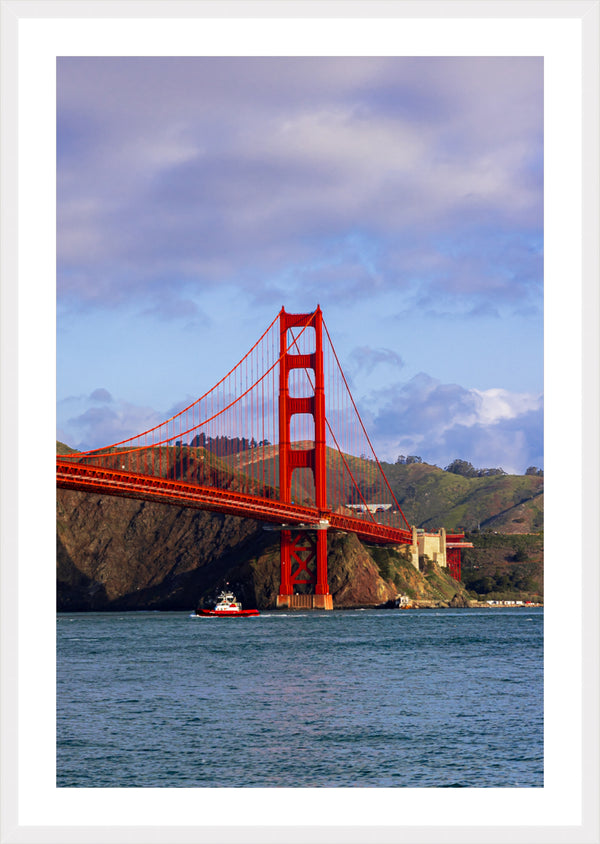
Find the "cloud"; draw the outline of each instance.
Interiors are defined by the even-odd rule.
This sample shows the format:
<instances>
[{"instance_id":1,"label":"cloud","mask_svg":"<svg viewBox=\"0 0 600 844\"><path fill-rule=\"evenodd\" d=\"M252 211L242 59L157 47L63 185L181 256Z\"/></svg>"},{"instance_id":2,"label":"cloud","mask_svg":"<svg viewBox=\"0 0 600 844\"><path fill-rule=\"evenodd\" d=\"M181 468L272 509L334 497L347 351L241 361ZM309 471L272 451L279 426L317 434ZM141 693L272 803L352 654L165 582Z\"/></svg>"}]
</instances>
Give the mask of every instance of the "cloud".
<instances>
[{"instance_id":1,"label":"cloud","mask_svg":"<svg viewBox=\"0 0 600 844\"><path fill-rule=\"evenodd\" d=\"M354 298L371 296L374 288L399 290L418 280L424 299L464 299L471 308L499 297L514 308L538 295L541 275L542 168L542 61L534 58L280 58L184 59L63 58L58 60L58 293L69 300L115 306L141 294L154 301L168 280L174 302L170 316L187 318L175 300L197 301L206 289L226 282L245 289L259 299L284 280L292 295L308 286L319 290L321 302L337 301L344 284Z\"/></svg>"},{"instance_id":2,"label":"cloud","mask_svg":"<svg viewBox=\"0 0 600 844\"><path fill-rule=\"evenodd\" d=\"M109 403L113 401L113 398L109 391L104 388L97 388L90 394L89 399L96 402L103 402Z\"/></svg>"},{"instance_id":3,"label":"cloud","mask_svg":"<svg viewBox=\"0 0 600 844\"><path fill-rule=\"evenodd\" d=\"M483 391L465 388L455 384L444 384L423 372L404 383L397 382L381 390L375 390L358 402L359 411L379 459L394 462L400 454L420 455L424 461L444 468L457 458L469 461L477 468L501 468L510 473L522 474L529 465L543 466L543 396L496 388ZM59 418L63 419L56 436L59 440L79 450L90 450L121 441L154 427L190 405L193 399L187 396L163 411L112 398L104 388L98 388L87 397L70 397L59 404ZM385 350L358 350L357 357L365 368L392 362ZM333 412L330 421L335 427L347 423ZM75 402L79 412L72 413Z\"/></svg>"},{"instance_id":4,"label":"cloud","mask_svg":"<svg viewBox=\"0 0 600 844\"><path fill-rule=\"evenodd\" d=\"M541 454L541 399L521 392L473 390L420 377L399 385L398 368L434 370L435 351L453 361L445 369L462 383L480 383L491 348L483 348L475 379L471 369L484 324L515 336L514 314L532 349L540 334L543 274L543 61L540 57L226 58L62 57L57 62L57 287L64 387L74 360L100 383L111 383L112 401L98 389L59 405L63 442L79 447L99 446L137 432L170 415L122 401L130 386L120 382L122 360L133 359L153 390L149 404L165 407L187 392L187 381L172 382L164 373L181 371L181 360L203 359L201 376L212 379L216 361L243 336L245 343L279 306L302 313L320 303L327 314L357 400L362 396L377 449L385 456L411 452L444 466L468 446L475 462L520 465L521 455ZM520 383L508 359L490 366L494 383ZM113 348L101 361L114 375L103 375L91 329ZM144 353L143 341L151 336L161 358ZM510 457L495 458L501 443Z\"/></svg>"},{"instance_id":5,"label":"cloud","mask_svg":"<svg viewBox=\"0 0 600 844\"><path fill-rule=\"evenodd\" d=\"M438 460L434 462L445 467L456 457L469 460L476 468L502 468L510 474L523 474L528 466L535 465L542 468L544 464L543 449L543 417L541 409L524 413L511 419L503 419L493 424L477 424L469 427L458 425L446 432L437 447ZM448 453L454 456L447 460Z\"/></svg>"},{"instance_id":6,"label":"cloud","mask_svg":"<svg viewBox=\"0 0 600 844\"><path fill-rule=\"evenodd\" d=\"M61 421L57 431L57 439L78 450L85 451L109 445L123 440L133 435L149 429L168 418L167 413L158 412L151 408L140 406L114 398L103 388L98 388L86 397L71 397L58 403L58 416ZM79 412L73 414L74 404Z\"/></svg>"},{"instance_id":7,"label":"cloud","mask_svg":"<svg viewBox=\"0 0 600 844\"><path fill-rule=\"evenodd\" d=\"M530 465L543 466L543 401L540 395L515 393L502 389L479 390L467 389L455 384L444 384L422 373L405 383L398 383L383 391L377 391L360 404L359 408L380 458L394 461L400 453L420 455L425 461L444 467L457 458L468 460L478 468L502 467L506 472L521 473Z\"/></svg>"},{"instance_id":8,"label":"cloud","mask_svg":"<svg viewBox=\"0 0 600 844\"><path fill-rule=\"evenodd\" d=\"M156 317L162 321L172 321L185 319L188 325L208 324L208 319L197 305L192 299L184 297L172 292L167 285L163 290L157 293L152 306L143 310L141 314Z\"/></svg>"},{"instance_id":9,"label":"cloud","mask_svg":"<svg viewBox=\"0 0 600 844\"><path fill-rule=\"evenodd\" d=\"M471 391L479 397L480 403L478 409L478 424L491 425L501 421L510 420L530 412L539 410L541 406L541 397L537 395L518 393L512 393L506 390L498 388L494 388L483 391L475 390Z\"/></svg>"},{"instance_id":10,"label":"cloud","mask_svg":"<svg viewBox=\"0 0 600 844\"><path fill-rule=\"evenodd\" d=\"M351 370L355 375L360 374L370 375L377 366L384 365L392 366L396 370L402 368L404 364L401 357L391 349L383 348L374 349L367 346L361 346L353 349L349 354L349 358Z\"/></svg>"}]
</instances>

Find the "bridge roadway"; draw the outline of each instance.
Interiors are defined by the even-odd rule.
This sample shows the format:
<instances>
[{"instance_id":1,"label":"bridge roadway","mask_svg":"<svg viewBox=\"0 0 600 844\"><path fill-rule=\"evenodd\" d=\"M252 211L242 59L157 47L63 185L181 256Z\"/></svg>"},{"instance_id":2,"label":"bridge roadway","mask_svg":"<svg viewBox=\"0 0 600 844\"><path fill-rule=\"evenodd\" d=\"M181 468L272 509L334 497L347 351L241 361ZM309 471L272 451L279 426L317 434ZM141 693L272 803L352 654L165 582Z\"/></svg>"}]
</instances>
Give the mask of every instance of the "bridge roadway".
<instances>
[{"instance_id":1,"label":"bridge roadway","mask_svg":"<svg viewBox=\"0 0 600 844\"><path fill-rule=\"evenodd\" d=\"M222 513L282 525L326 527L356 533L359 539L375 544L409 544L413 541L411 531L385 526L356 517L330 512L323 513L316 509L233 491L201 486L169 479L75 463L57 458L56 463L57 487L99 494L118 496Z\"/></svg>"}]
</instances>

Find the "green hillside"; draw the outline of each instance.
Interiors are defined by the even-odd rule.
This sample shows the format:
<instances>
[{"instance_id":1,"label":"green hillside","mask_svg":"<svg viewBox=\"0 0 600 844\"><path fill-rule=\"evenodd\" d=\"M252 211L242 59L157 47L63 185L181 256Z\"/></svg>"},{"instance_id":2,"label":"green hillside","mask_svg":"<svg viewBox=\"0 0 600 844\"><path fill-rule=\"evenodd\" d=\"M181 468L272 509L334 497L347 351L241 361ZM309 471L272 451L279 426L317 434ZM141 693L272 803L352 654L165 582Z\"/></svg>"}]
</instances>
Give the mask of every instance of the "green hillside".
<instances>
[{"instance_id":1,"label":"green hillside","mask_svg":"<svg viewBox=\"0 0 600 844\"><path fill-rule=\"evenodd\" d=\"M543 477L531 475L499 475L469 478L449 472L425 463L403 464L382 463L383 467L392 489L409 523L431 531L444 527L449 531L491 530L500 533L536 533L543 530Z\"/></svg>"},{"instance_id":2,"label":"green hillside","mask_svg":"<svg viewBox=\"0 0 600 844\"><path fill-rule=\"evenodd\" d=\"M483 600L509 600L517 598L535 601L543 600L544 590L543 565L543 534L514 534L510 535L491 532L467 534L474 547L462 552L462 584L469 591L471 598Z\"/></svg>"},{"instance_id":3,"label":"green hillside","mask_svg":"<svg viewBox=\"0 0 600 844\"><path fill-rule=\"evenodd\" d=\"M65 444L59 441L56 441L56 455L62 455L75 453L78 451L72 448Z\"/></svg>"},{"instance_id":4,"label":"green hillside","mask_svg":"<svg viewBox=\"0 0 600 844\"><path fill-rule=\"evenodd\" d=\"M409 464L393 464L382 462L382 467L393 491L409 523L426 530L437 531L441 526L450 531L488 530L506 533L536 533L543 530L543 476L500 474L482 477L465 477L422 462ZM366 500L371 500L371 491L379 487L379 474L375 462L346 455L343 461L335 450L327 448L327 475L328 497L338 497L341 486L340 478L347 474L345 464L349 467ZM314 486L310 470L298 470L294 480L297 501L314 500ZM266 476L277 486L278 470L277 447L271 446L264 451ZM237 472L244 472L254 453L250 450L226 459ZM348 500L352 501L352 491L348 488Z\"/></svg>"}]
</instances>

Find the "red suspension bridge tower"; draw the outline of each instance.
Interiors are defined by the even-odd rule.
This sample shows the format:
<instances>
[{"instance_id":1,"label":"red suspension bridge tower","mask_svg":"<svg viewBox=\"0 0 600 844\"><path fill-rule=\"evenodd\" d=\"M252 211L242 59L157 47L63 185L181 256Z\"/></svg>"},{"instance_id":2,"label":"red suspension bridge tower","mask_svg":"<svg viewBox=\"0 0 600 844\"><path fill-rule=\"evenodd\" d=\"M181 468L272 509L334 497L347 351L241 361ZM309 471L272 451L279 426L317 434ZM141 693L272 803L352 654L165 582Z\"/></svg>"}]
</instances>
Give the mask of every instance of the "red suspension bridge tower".
<instances>
[{"instance_id":1,"label":"red suspension bridge tower","mask_svg":"<svg viewBox=\"0 0 600 844\"><path fill-rule=\"evenodd\" d=\"M309 605L315 608L332 609L332 602L327 579L327 527L326 446L325 391L323 352L323 323L321 310L319 305L315 312L306 314L288 314L283 307L279 316L280 339L279 386L279 472L280 500L291 504L292 474L295 469L311 469L314 477L315 503L320 518L307 531L302 525L291 531L286 525L281 531L281 576L278 606L292 606ZM308 414L314 419L314 439L312 447L301 447L291 442L291 419L296 414ZM313 351L308 353L292 353L288 334L289 328L310 326L314 329L315 342ZM312 370L314 376L309 379L314 391L312 396L290 396L289 375L293 369ZM314 587L314 595L294 595L296 586L309 584Z\"/></svg>"}]
</instances>

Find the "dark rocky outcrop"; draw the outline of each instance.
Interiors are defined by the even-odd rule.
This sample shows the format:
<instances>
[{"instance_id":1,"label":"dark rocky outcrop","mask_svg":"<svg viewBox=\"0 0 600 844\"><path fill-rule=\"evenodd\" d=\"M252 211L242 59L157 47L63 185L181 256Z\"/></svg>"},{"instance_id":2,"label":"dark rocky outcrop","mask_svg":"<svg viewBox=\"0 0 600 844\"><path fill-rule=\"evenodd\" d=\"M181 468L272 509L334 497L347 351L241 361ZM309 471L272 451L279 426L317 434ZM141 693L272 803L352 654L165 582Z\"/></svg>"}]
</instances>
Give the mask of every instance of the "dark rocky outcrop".
<instances>
[{"instance_id":1,"label":"dark rocky outcrop","mask_svg":"<svg viewBox=\"0 0 600 844\"><path fill-rule=\"evenodd\" d=\"M249 520L158 504L57 489L57 592L59 609L102 609L181 608L193 605L198 594L212 587L221 574L233 564L233 554L260 530L257 524Z\"/></svg>"},{"instance_id":2,"label":"dark rocky outcrop","mask_svg":"<svg viewBox=\"0 0 600 844\"><path fill-rule=\"evenodd\" d=\"M458 608L464 608L470 606L470 602L464 595L457 592L450 601L448 605L449 607Z\"/></svg>"}]
</instances>

